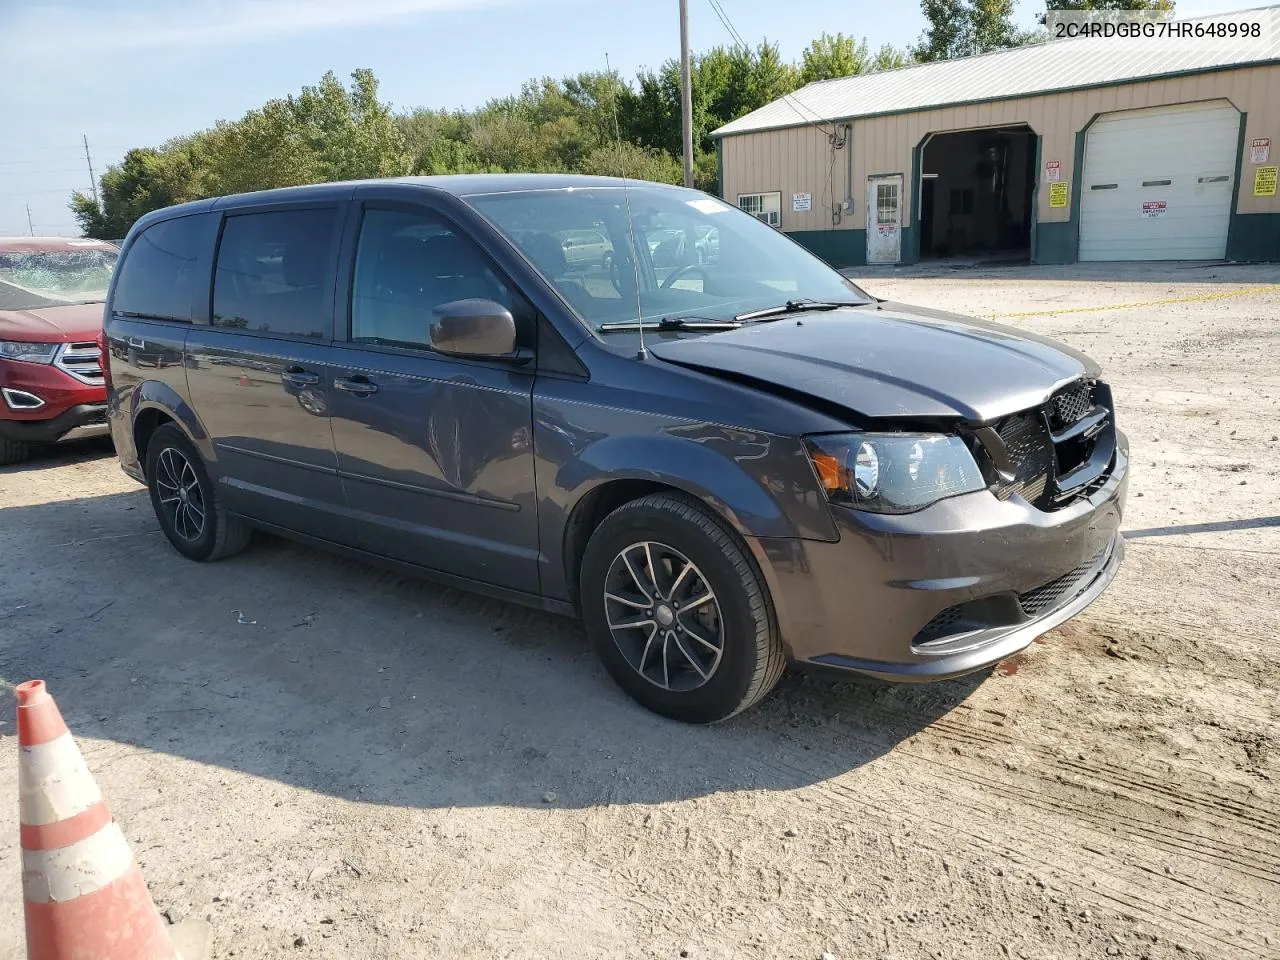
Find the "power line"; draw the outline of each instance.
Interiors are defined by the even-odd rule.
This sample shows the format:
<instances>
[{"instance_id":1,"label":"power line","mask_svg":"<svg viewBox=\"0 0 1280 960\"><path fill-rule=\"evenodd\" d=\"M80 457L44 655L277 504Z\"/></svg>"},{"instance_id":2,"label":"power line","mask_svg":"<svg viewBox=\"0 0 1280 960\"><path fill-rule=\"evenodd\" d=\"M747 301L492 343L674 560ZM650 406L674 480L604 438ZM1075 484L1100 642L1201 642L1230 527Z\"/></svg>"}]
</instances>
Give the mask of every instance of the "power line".
<instances>
[{"instance_id":1,"label":"power line","mask_svg":"<svg viewBox=\"0 0 1280 960\"><path fill-rule=\"evenodd\" d=\"M826 134L833 147L843 146L838 129L833 125L828 128L828 120L805 106L789 92L782 94L780 99L788 105L806 125L816 127ZM735 44L749 51L751 48L733 24L731 19L723 8L721 0L707 0Z\"/></svg>"},{"instance_id":2,"label":"power line","mask_svg":"<svg viewBox=\"0 0 1280 960\"><path fill-rule=\"evenodd\" d=\"M69 194L75 191L84 192L84 187L72 187L38 190L24 190L0 192L0 197L9 196L32 196L56 194Z\"/></svg>"},{"instance_id":3,"label":"power line","mask_svg":"<svg viewBox=\"0 0 1280 960\"><path fill-rule=\"evenodd\" d=\"M38 169L25 169L2 171L6 175L23 175L33 173L40 173L51 172L62 167L54 168L49 164L75 164L74 170L84 170L79 164L83 157L79 158L67 158L49 161L32 161ZM4 164L10 166L18 166L19 162Z\"/></svg>"}]
</instances>

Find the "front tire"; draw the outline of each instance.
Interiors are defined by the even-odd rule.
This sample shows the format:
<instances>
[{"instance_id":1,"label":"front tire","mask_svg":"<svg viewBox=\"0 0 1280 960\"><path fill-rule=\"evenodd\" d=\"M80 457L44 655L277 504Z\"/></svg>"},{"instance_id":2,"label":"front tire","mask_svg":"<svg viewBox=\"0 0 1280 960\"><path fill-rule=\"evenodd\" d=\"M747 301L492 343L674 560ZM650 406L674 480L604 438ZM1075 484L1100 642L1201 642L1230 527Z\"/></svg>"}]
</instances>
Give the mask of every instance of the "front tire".
<instances>
[{"instance_id":1,"label":"front tire","mask_svg":"<svg viewBox=\"0 0 1280 960\"><path fill-rule=\"evenodd\" d=\"M185 556L196 561L212 561L240 552L248 543L253 530L243 519L230 514L223 508L207 470L196 448L181 430L173 424L164 424L154 432L147 447L146 474L151 499L159 524L172 545Z\"/></svg>"},{"instance_id":2,"label":"front tire","mask_svg":"<svg viewBox=\"0 0 1280 960\"><path fill-rule=\"evenodd\" d=\"M683 722L710 723L725 719L761 701L774 687L785 669L785 658L769 593L753 560L733 530L696 501L681 494L653 494L615 509L595 530L584 553L580 575L581 607L594 647L611 676L635 701L657 713Z\"/></svg>"},{"instance_id":3,"label":"front tire","mask_svg":"<svg viewBox=\"0 0 1280 960\"><path fill-rule=\"evenodd\" d=\"M0 436L0 466L8 466L24 462L30 456L30 446L25 442Z\"/></svg>"}]
</instances>

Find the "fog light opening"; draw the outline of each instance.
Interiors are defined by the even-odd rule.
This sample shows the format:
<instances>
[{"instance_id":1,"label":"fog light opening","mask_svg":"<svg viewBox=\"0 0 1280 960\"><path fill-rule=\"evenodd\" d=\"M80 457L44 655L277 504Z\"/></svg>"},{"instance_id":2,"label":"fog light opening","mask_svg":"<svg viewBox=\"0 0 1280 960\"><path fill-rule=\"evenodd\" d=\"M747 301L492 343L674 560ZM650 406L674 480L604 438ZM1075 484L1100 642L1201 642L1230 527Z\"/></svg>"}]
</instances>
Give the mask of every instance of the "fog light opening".
<instances>
[{"instance_id":1,"label":"fog light opening","mask_svg":"<svg viewBox=\"0 0 1280 960\"><path fill-rule=\"evenodd\" d=\"M10 388L0 388L0 392L6 403L11 409L25 411L39 409L45 405L45 401L35 394Z\"/></svg>"}]
</instances>

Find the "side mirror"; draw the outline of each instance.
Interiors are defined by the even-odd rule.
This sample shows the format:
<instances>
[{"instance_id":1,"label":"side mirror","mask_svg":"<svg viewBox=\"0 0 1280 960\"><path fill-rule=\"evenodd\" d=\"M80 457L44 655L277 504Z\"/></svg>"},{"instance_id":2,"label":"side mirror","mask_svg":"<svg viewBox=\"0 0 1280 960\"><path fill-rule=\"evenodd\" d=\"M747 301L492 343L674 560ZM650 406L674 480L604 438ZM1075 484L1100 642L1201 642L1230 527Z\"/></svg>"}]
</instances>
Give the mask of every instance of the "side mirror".
<instances>
[{"instance_id":1,"label":"side mirror","mask_svg":"<svg viewBox=\"0 0 1280 960\"><path fill-rule=\"evenodd\" d=\"M519 360L520 356L517 348L515 322L512 313L499 303L487 299L472 298L447 302L436 307L428 326L428 340L433 349L442 354L469 357Z\"/></svg>"}]
</instances>

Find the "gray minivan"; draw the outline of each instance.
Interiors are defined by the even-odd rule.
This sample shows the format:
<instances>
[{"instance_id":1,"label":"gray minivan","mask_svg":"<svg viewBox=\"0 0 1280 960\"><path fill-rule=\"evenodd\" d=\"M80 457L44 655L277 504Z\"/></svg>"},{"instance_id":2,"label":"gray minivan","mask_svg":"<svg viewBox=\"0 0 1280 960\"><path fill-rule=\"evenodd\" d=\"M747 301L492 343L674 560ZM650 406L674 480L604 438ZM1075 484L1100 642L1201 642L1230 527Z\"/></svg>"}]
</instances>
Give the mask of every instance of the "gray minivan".
<instances>
[{"instance_id":1,"label":"gray minivan","mask_svg":"<svg viewBox=\"0 0 1280 960\"><path fill-rule=\"evenodd\" d=\"M244 548L254 527L357 554L500 597L582 616L608 672L642 705L694 723L724 719L765 697L790 661L905 681L945 678L991 666L1087 606L1112 580L1123 556L1119 528L1127 478L1127 442L1116 428L1110 391L1092 360L1058 343L993 324L875 299L771 227L707 194L637 181L550 175L481 175L318 185L188 203L147 215L128 233L106 306L103 366L110 380L109 421L123 470L148 486L160 526L180 554L210 561ZM598 265L585 270L567 258L562 238L586 232L603 239Z\"/></svg>"}]
</instances>

